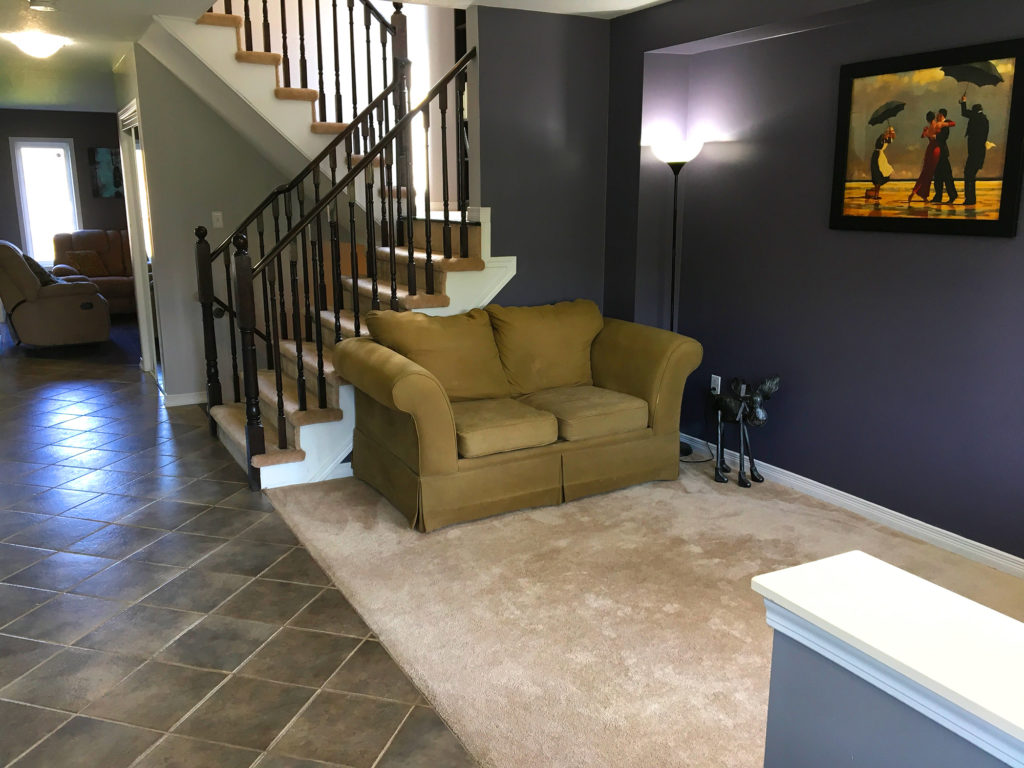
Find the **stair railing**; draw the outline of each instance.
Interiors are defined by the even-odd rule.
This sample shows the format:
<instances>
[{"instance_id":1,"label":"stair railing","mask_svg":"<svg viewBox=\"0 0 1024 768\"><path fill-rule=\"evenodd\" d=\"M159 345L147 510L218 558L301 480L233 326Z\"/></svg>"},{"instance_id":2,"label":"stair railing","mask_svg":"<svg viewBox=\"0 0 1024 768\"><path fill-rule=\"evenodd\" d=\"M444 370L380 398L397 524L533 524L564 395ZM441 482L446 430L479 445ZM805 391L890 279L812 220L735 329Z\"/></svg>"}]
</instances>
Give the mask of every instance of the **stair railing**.
<instances>
[{"instance_id":1,"label":"stair railing","mask_svg":"<svg viewBox=\"0 0 1024 768\"><path fill-rule=\"evenodd\" d=\"M317 408L327 407L324 364L326 328L335 344L347 335L362 336L362 314L368 309L380 309L383 293L391 309L400 309L400 296L417 296L419 272L427 295L435 292L434 258L453 259L452 227L454 218L449 203L448 122L454 93L456 140L454 149L459 177L470 158L463 111L469 66L476 56L476 48L464 55L415 107L408 108L408 64L402 47L395 43L394 82L292 182L277 189L217 249L210 248L204 227L198 227L196 255L204 331L208 404L222 404L214 316L228 315L235 402L245 399L247 460L251 487L259 488L259 470L251 467L251 458L265 451L259 401L257 339L262 340L266 367L274 371L279 448L287 448L281 370L283 345L294 344L299 411L305 409L304 354L316 354ZM429 166L432 137L440 143L442 195L440 219L442 245L436 252L432 236L432 195L429 179L424 188L424 247L418 250L414 243L415 197L412 154L416 118L421 118L422 140ZM468 257L468 191L460 180L456 186L460 245L458 257ZM213 262L221 256L225 265L226 301L215 297ZM373 120L381 138L368 148L361 140ZM237 385L239 369L235 350L236 322L242 351L241 370L242 388ZM273 245L267 245L264 220L269 209L274 229ZM253 265L248 246L255 225L259 254ZM382 99L390 97L396 123L390 127ZM366 276L360 276L359 245L365 247ZM348 275L343 274L342 240L349 253ZM431 132L431 112L438 113L440 130ZM262 328L258 315L257 285L263 300ZM405 289L399 289L397 277L404 266ZM285 214L282 235L279 216L282 206ZM321 184L329 178L330 188L321 193ZM381 276L379 262L385 262L387 274ZM347 222L339 216L347 204ZM346 290L351 310L344 309ZM304 303L306 324L300 325Z\"/></svg>"},{"instance_id":2,"label":"stair railing","mask_svg":"<svg viewBox=\"0 0 1024 768\"><path fill-rule=\"evenodd\" d=\"M282 86L318 89L316 114L320 122L345 123L343 85L350 90L352 120L360 113L360 105L376 94L374 70L379 65L379 88L390 82L389 64L395 57L394 46L398 44L399 32L393 18L390 22L369 0L345 0L347 13L340 9L338 0L314 0L313 19L307 19L308 11L303 0L258 0L217 0L209 11L242 16L241 40L245 51L281 54ZM360 66L364 67L366 92L360 98ZM347 62L344 47L346 22L348 51ZM395 9L400 14L403 3L394 2ZM297 56L290 53L290 41L292 50L298 42ZM254 35L254 26L260 30L259 40Z\"/></svg>"}]
</instances>

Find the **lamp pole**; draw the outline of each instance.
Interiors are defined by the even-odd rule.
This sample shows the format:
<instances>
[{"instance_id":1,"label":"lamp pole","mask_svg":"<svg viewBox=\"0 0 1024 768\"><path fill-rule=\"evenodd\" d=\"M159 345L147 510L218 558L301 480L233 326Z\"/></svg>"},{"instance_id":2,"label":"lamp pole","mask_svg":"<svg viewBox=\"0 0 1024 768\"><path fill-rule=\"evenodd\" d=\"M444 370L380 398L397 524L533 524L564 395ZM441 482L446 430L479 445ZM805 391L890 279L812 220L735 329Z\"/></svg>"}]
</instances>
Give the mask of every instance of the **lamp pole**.
<instances>
[{"instance_id":1,"label":"lamp pole","mask_svg":"<svg viewBox=\"0 0 1024 768\"><path fill-rule=\"evenodd\" d=\"M686 165L686 161L669 161L668 164L674 175L672 230L671 265L670 304L670 330L677 333L677 292L678 288L677 271L678 206L679 178L682 168Z\"/></svg>"}]
</instances>

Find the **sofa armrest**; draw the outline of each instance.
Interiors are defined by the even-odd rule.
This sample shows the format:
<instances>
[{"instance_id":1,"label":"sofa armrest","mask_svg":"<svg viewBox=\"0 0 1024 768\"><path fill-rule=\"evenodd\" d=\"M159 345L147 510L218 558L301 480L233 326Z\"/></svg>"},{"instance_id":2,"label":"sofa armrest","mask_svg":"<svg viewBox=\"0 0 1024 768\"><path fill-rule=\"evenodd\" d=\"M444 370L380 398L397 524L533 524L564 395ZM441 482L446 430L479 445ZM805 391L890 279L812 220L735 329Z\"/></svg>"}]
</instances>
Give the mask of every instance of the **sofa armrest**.
<instances>
[{"instance_id":1,"label":"sofa armrest","mask_svg":"<svg viewBox=\"0 0 1024 768\"><path fill-rule=\"evenodd\" d=\"M351 338L338 343L334 356L335 371L344 379L385 407L410 414L413 419L418 436L420 468L422 475L452 474L457 471L458 458L454 416L448 396L438 379L423 367L394 351L367 338Z\"/></svg>"},{"instance_id":2,"label":"sofa armrest","mask_svg":"<svg viewBox=\"0 0 1024 768\"><path fill-rule=\"evenodd\" d=\"M39 300L69 296L82 295L94 295L98 294L98 288L94 283L85 281L73 281L69 282L59 282L41 287L36 297Z\"/></svg>"},{"instance_id":3,"label":"sofa armrest","mask_svg":"<svg viewBox=\"0 0 1024 768\"><path fill-rule=\"evenodd\" d=\"M56 277L64 278L78 276L83 276L73 267L66 264L57 264L51 269L51 273Z\"/></svg>"},{"instance_id":4,"label":"sofa armrest","mask_svg":"<svg viewBox=\"0 0 1024 768\"><path fill-rule=\"evenodd\" d=\"M701 345L694 339L667 331L643 325L606 317L604 328L594 340L591 350L592 371L595 385L644 399L649 404L649 425L656 434L676 434L679 430L679 418L682 396L686 378L701 362L703 351Z\"/></svg>"}]
</instances>

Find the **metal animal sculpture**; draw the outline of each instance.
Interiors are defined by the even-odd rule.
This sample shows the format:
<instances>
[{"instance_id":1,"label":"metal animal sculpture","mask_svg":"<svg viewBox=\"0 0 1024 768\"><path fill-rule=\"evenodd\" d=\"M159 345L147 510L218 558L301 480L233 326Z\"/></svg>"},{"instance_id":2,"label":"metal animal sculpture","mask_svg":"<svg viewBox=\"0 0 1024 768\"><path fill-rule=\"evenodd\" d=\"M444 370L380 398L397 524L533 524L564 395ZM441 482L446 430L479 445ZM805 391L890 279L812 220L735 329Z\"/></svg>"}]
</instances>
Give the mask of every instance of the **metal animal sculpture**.
<instances>
[{"instance_id":1,"label":"metal animal sculpture","mask_svg":"<svg viewBox=\"0 0 1024 768\"><path fill-rule=\"evenodd\" d=\"M762 380L754 391L747 392L749 388L746 382L738 379L732 379L729 384L730 392L713 395L712 404L717 412L717 456L715 471L715 482L728 483L728 478L723 474L732 470L724 461L723 428L726 423L738 423L740 443L737 484L744 488L752 486L745 473L745 456L750 461L750 479L760 484L764 479L757 469L751 452L748 426L761 426L767 421L767 414L763 404L780 388L780 377L774 376Z\"/></svg>"}]
</instances>

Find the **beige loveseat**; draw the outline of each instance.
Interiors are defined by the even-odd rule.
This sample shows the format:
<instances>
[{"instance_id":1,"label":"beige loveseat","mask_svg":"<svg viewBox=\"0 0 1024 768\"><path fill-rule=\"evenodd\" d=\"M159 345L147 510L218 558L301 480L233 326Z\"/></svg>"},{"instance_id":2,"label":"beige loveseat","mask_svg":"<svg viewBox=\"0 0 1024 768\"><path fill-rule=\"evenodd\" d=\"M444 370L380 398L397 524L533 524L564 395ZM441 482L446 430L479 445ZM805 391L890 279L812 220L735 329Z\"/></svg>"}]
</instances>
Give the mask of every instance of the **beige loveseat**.
<instances>
[{"instance_id":1,"label":"beige loveseat","mask_svg":"<svg viewBox=\"0 0 1024 768\"><path fill-rule=\"evenodd\" d=\"M80 230L73 232L54 235L55 253L53 275L69 281L87 281L96 285L108 303L110 312L114 314L130 314L136 312L136 301L129 239L127 230Z\"/></svg>"},{"instance_id":2,"label":"beige loveseat","mask_svg":"<svg viewBox=\"0 0 1024 768\"><path fill-rule=\"evenodd\" d=\"M652 480L672 480L678 476L679 415L685 380L702 360L702 346L691 338L633 323L603 318L594 302L580 300L537 307L487 307L447 318L409 312L370 312L366 323L373 338L354 338L339 343L335 355L336 372L356 387L356 422L353 461L354 474L384 494L421 532L524 507L549 505Z\"/></svg>"},{"instance_id":3,"label":"beige loveseat","mask_svg":"<svg viewBox=\"0 0 1024 768\"><path fill-rule=\"evenodd\" d=\"M100 342L109 338L110 322L107 304L94 285L87 282L57 282L40 266L23 255L19 248L8 242L0 240L0 297L7 314L7 321L21 342L34 345L49 346Z\"/></svg>"}]
</instances>

